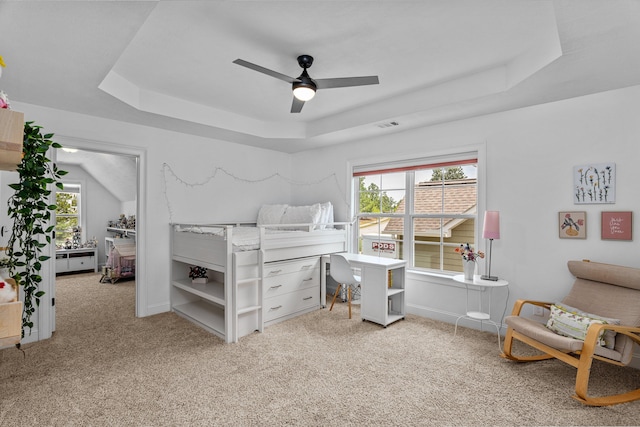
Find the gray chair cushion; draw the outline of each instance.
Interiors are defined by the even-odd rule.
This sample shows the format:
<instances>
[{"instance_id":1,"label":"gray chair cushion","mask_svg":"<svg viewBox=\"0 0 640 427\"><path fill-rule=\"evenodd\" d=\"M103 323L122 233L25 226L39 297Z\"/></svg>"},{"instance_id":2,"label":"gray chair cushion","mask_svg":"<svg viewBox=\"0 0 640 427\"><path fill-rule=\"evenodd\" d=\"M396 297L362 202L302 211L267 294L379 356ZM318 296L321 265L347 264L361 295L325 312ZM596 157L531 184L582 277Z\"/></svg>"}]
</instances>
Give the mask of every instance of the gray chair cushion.
<instances>
[{"instance_id":1,"label":"gray chair cushion","mask_svg":"<svg viewBox=\"0 0 640 427\"><path fill-rule=\"evenodd\" d=\"M507 316L504 321L514 330L535 340L564 352L576 352L581 350L584 343L583 341L559 335L548 329L545 325L530 319L518 316ZM623 355L614 349L608 349L605 347L597 346L593 352L597 355L620 362Z\"/></svg>"}]
</instances>

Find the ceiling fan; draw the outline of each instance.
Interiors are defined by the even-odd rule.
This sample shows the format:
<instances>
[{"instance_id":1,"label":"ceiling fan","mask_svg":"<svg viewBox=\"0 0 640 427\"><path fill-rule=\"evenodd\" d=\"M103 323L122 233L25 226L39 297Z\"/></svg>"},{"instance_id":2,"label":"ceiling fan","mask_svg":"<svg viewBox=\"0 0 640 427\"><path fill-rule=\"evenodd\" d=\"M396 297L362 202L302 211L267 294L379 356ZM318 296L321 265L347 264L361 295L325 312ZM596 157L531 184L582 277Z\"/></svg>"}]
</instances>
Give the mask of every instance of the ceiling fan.
<instances>
[{"instance_id":1,"label":"ceiling fan","mask_svg":"<svg viewBox=\"0 0 640 427\"><path fill-rule=\"evenodd\" d=\"M300 113L305 102L313 98L317 89L324 89L379 84L378 76L348 77L344 78L312 79L306 71L313 64L313 57L309 55L300 55L297 59L299 66L303 68L302 74L296 78L291 77L241 59L234 60L233 63L237 64L262 73L276 78L292 84L293 94L294 95L291 109L291 113Z\"/></svg>"}]
</instances>

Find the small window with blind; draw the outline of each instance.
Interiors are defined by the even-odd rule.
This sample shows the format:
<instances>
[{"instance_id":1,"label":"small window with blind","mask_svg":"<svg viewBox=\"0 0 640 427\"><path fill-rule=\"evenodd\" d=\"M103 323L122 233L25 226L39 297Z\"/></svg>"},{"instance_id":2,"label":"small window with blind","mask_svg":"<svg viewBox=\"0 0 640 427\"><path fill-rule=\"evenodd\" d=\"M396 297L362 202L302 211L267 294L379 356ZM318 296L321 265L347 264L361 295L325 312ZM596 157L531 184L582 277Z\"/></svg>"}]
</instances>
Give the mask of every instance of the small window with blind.
<instances>
[{"instance_id":1,"label":"small window with blind","mask_svg":"<svg viewBox=\"0 0 640 427\"><path fill-rule=\"evenodd\" d=\"M56 241L56 246L62 248L69 247L73 247L74 236L81 236L76 233L81 233L81 205L80 201L81 197L81 185L77 184L63 183L63 189L56 192L56 225L55 229Z\"/></svg>"},{"instance_id":2,"label":"small window with blind","mask_svg":"<svg viewBox=\"0 0 640 427\"><path fill-rule=\"evenodd\" d=\"M454 249L465 243L475 246L478 201L477 160L476 152L446 158L422 159L410 162L356 166L353 171L357 222L358 249L360 253L407 260L411 269L448 273L463 271L460 256Z\"/></svg>"}]
</instances>

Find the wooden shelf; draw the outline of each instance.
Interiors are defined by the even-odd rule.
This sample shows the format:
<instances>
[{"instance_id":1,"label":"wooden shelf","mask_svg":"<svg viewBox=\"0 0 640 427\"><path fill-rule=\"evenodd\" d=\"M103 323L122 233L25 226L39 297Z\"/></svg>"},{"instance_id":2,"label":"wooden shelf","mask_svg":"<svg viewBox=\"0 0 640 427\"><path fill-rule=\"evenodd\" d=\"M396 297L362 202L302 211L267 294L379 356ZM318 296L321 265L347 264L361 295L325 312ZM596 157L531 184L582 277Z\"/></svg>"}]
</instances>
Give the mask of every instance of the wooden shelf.
<instances>
[{"instance_id":1,"label":"wooden shelf","mask_svg":"<svg viewBox=\"0 0 640 427\"><path fill-rule=\"evenodd\" d=\"M16 112L8 109L0 109L0 170L15 170L21 162L23 153L24 119L24 114L20 112Z\"/></svg>"}]
</instances>

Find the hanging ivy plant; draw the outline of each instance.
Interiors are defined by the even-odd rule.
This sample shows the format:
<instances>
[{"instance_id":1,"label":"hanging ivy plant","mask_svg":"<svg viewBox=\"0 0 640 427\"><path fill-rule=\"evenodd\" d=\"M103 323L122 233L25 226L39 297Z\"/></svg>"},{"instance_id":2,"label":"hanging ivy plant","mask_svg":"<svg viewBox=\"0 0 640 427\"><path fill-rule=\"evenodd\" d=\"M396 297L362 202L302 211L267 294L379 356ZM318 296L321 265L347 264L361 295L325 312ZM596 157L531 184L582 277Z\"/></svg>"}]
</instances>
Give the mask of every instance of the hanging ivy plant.
<instances>
[{"instance_id":1,"label":"hanging ivy plant","mask_svg":"<svg viewBox=\"0 0 640 427\"><path fill-rule=\"evenodd\" d=\"M23 158L17 169L20 182L8 185L15 192L8 200L8 215L14 221L6 252L12 264L10 274L22 288L24 292L24 303L22 323L22 338L27 327L31 333L33 326L32 316L41 299L45 292L38 289L42 280L40 273L42 262L47 261L50 257L42 254L42 249L52 242L52 235L56 224L50 224L51 212L56 210L56 205L48 204L52 183L62 190L60 177L66 175L66 171L58 170L56 165L46 156L50 148L61 148L61 145L52 141L53 134L42 134L39 126L27 121L24 127L23 150Z\"/></svg>"}]
</instances>

